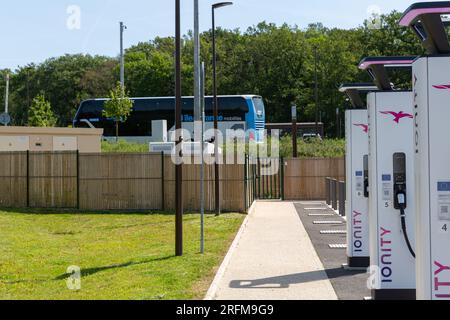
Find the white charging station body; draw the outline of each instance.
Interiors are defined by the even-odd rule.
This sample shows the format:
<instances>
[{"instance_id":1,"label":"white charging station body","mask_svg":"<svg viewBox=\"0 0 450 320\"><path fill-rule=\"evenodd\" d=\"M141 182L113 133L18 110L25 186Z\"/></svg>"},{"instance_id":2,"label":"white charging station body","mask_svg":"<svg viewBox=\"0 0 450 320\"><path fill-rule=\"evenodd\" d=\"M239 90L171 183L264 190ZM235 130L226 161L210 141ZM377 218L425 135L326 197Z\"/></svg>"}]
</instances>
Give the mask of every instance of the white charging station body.
<instances>
[{"instance_id":1,"label":"white charging station body","mask_svg":"<svg viewBox=\"0 0 450 320\"><path fill-rule=\"evenodd\" d=\"M450 114L450 56L443 55L418 58L413 65L414 104L415 122L415 150L416 156L415 169L417 182L415 199L418 210L417 217L417 297L421 300L439 300L450 299L450 156L450 138L446 133L449 126Z\"/></svg>"},{"instance_id":2,"label":"white charging station body","mask_svg":"<svg viewBox=\"0 0 450 320\"><path fill-rule=\"evenodd\" d=\"M364 195L364 167L363 169L364 156L368 155L368 114L367 110L346 110L346 188L347 202L346 206L347 228L347 247L348 267L353 268L366 268L370 266L369 249L369 230L368 199Z\"/></svg>"},{"instance_id":3,"label":"white charging station body","mask_svg":"<svg viewBox=\"0 0 450 320\"><path fill-rule=\"evenodd\" d=\"M383 91L368 93L369 131L369 195L370 247L371 275L369 281L371 286L373 299L415 299L416 280L415 275L415 260L408 249L402 230L400 212L394 208L393 157L395 153L406 153L406 179L407 195L406 222L408 235L414 249L415 247L415 205L413 200L414 196L414 154L413 131L413 97L411 91Z\"/></svg>"}]
</instances>

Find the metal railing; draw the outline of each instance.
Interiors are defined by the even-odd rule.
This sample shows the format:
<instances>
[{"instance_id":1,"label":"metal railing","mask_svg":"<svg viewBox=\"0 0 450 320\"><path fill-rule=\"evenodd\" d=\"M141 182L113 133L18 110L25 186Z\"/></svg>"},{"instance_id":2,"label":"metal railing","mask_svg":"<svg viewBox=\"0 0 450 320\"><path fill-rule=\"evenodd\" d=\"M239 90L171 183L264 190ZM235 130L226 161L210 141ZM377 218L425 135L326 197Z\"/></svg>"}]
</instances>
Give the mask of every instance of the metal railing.
<instances>
[{"instance_id":1,"label":"metal railing","mask_svg":"<svg viewBox=\"0 0 450 320\"><path fill-rule=\"evenodd\" d=\"M346 215L345 210L346 212L346 183L342 181L340 181L339 184L339 214L344 217Z\"/></svg>"},{"instance_id":2,"label":"metal railing","mask_svg":"<svg viewBox=\"0 0 450 320\"><path fill-rule=\"evenodd\" d=\"M338 211L341 216L345 216L346 192L346 183L329 177L325 178L326 186L326 203L335 210Z\"/></svg>"}]
</instances>

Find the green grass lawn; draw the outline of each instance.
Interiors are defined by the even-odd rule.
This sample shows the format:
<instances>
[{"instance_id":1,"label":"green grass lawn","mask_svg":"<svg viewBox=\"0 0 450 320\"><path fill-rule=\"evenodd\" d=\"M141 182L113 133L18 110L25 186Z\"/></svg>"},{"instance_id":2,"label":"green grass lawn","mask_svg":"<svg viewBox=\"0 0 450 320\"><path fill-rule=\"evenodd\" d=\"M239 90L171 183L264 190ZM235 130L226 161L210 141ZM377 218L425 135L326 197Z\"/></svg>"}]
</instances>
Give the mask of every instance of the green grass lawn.
<instances>
[{"instance_id":1,"label":"green grass lawn","mask_svg":"<svg viewBox=\"0 0 450 320\"><path fill-rule=\"evenodd\" d=\"M199 299L203 298L214 275L245 216L238 214L227 214L220 217L208 215L206 219L206 255L199 254L200 217L196 214L186 214L184 219L185 255L181 257L174 257L174 216L170 214L87 214L64 212L60 214L40 212L8 212L0 211L0 299L135 299L139 300L178 299ZM67 268L73 265L82 268L81 291L72 291L67 288Z\"/></svg>"}]
</instances>

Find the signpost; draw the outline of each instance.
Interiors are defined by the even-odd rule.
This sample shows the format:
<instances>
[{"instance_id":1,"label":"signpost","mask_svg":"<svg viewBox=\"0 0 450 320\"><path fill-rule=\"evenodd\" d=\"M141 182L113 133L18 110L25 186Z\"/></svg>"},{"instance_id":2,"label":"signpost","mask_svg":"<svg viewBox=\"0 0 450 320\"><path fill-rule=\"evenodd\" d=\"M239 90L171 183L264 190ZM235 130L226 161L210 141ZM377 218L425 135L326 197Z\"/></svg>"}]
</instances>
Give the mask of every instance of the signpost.
<instances>
[{"instance_id":1,"label":"signpost","mask_svg":"<svg viewBox=\"0 0 450 320\"><path fill-rule=\"evenodd\" d=\"M294 105L292 107L291 113L292 111L292 134L293 152L293 158L297 158L298 154L297 145L297 107L298 106Z\"/></svg>"},{"instance_id":2,"label":"signpost","mask_svg":"<svg viewBox=\"0 0 450 320\"><path fill-rule=\"evenodd\" d=\"M200 250L203 255L205 252L205 239L204 235L205 235L204 227L205 225L204 221L205 213L205 176L204 171L205 173L204 144L205 118L205 65L203 61L201 65L200 80L200 95L201 117L201 138L200 142L201 146L201 191L200 189L201 197L201 239Z\"/></svg>"},{"instance_id":3,"label":"signpost","mask_svg":"<svg viewBox=\"0 0 450 320\"><path fill-rule=\"evenodd\" d=\"M0 116L0 122L1 124L6 126L11 122L11 118L9 114L7 113L2 113Z\"/></svg>"},{"instance_id":4,"label":"signpost","mask_svg":"<svg viewBox=\"0 0 450 320\"><path fill-rule=\"evenodd\" d=\"M11 122L11 119L9 115L9 83L10 77L8 72L6 75L6 80L5 99L5 109L4 113L0 116L0 123L6 126Z\"/></svg>"}]
</instances>

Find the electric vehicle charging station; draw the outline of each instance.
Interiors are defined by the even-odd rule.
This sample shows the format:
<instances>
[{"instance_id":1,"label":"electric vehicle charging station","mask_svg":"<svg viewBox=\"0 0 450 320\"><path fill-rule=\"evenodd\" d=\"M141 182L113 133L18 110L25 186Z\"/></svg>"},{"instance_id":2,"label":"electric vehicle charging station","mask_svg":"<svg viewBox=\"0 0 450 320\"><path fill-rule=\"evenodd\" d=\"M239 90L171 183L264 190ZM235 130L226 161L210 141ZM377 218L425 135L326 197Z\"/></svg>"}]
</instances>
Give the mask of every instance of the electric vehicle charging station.
<instances>
[{"instance_id":1,"label":"electric vehicle charging station","mask_svg":"<svg viewBox=\"0 0 450 320\"><path fill-rule=\"evenodd\" d=\"M413 109L412 104L413 99L412 91L396 90L390 80L388 70L395 67L410 67L415 57L395 57L381 58L365 58L360 65L360 69L368 71L380 91L369 93L367 98L369 125L369 155L368 159L369 175L369 193L370 247L371 275L369 280L373 300L412 300L416 299L415 259L414 255L415 215L415 207L413 199L414 185Z\"/></svg>"},{"instance_id":2,"label":"electric vehicle charging station","mask_svg":"<svg viewBox=\"0 0 450 320\"><path fill-rule=\"evenodd\" d=\"M369 245L369 232L368 199L366 177L365 172L364 161L368 154L368 116L365 99L361 97L371 91L376 91L377 87L372 84L342 84L339 91L347 95L354 109L346 110L345 116L346 136L346 194L347 198L346 202L347 232L347 264L342 267L348 270L361 269L365 270L370 266Z\"/></svg>"},{"instance_id":3,"label":"electric vehicle charging station","mask_svg":"<svg viewBox=\"0 0 450 320\"><path fill-rule=\"evenodd\" d=\"M420 57L413 62L414 122L416 188L415 199L417 210L417 228L416 232L417 254L417 300L450 300L450 146L450 140L447 134L450 118L450 45L446 29L450 24L443 16L450 14L450 1L417 3L407 9L400 21L400 25L411 27L426 49L428 55Z\"/></svg>"}]
</instances>

